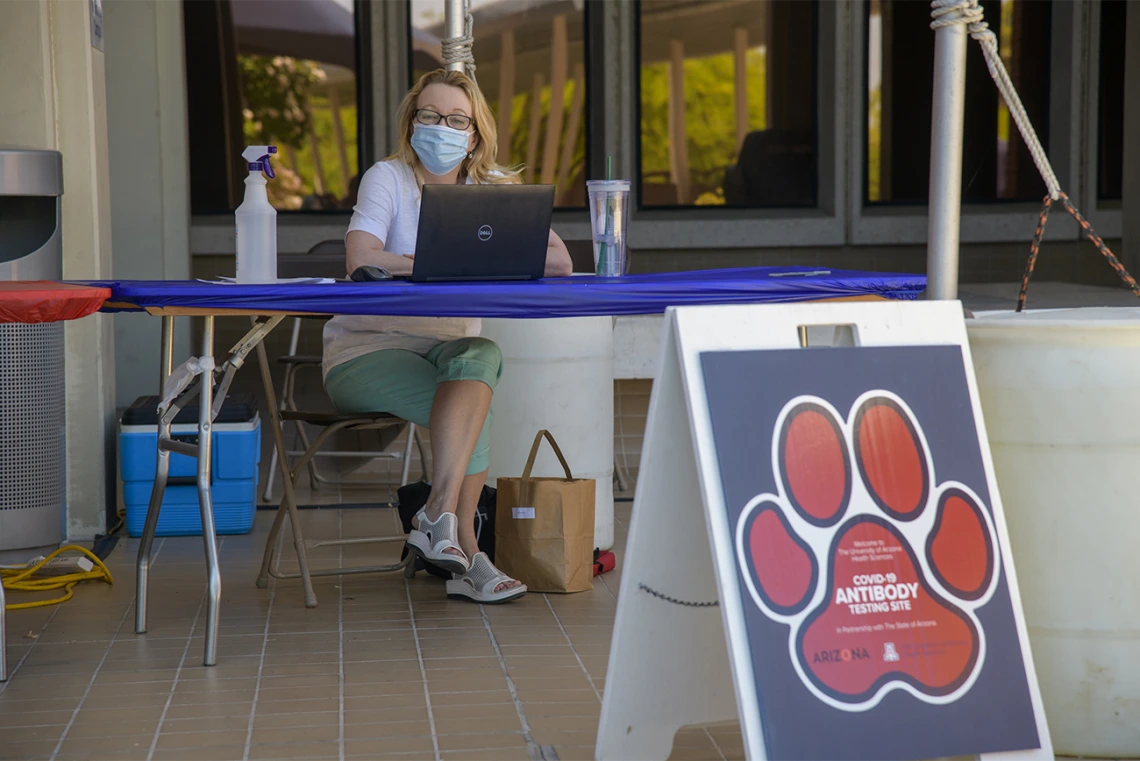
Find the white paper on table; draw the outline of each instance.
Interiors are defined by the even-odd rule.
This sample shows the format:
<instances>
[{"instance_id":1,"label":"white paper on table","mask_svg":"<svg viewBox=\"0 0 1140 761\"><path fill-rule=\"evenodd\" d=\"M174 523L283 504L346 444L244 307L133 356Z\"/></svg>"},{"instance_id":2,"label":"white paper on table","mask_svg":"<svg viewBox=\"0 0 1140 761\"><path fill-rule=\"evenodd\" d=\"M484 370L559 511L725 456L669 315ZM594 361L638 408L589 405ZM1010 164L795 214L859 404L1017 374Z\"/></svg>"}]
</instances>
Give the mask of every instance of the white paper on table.
<instances>
[{"instance_id":1,"label":"white paper on table","mask_svg":"<svg viewBox=\"0 0 1140 761\"><path fill-rule=\"evenodd\" d=\"M304 277L300 278L278 278L274 284L327 284L336 282L333 278L313 277L309 278ZM215 279L198 278L199 282L214 284L238 284L235 277L219 277Z\"/></svg>"}]
</instances>

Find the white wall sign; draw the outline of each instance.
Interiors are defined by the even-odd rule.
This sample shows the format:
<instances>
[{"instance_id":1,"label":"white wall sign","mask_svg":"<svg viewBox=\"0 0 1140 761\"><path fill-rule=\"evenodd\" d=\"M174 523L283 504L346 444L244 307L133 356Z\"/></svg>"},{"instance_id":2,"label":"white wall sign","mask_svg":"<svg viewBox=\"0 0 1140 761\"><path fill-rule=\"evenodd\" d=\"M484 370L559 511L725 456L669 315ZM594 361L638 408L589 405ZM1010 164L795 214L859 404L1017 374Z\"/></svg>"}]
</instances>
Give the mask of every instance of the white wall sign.
<instances>
[{"instance_id":1,"label":"white wall sign","mask_svg":"<svg viewBox=\"0 0 1140 761\"><path fill-rule=\"evenodd\" d=\"M961 755L1029 759L1053 758L981 413L960 304L952 301L706 307L671 310L667 316L627 549L596 752L602 760L665 759L680 726L740 720L749 759L911 759Z\"/></svg>"}]
</instances>

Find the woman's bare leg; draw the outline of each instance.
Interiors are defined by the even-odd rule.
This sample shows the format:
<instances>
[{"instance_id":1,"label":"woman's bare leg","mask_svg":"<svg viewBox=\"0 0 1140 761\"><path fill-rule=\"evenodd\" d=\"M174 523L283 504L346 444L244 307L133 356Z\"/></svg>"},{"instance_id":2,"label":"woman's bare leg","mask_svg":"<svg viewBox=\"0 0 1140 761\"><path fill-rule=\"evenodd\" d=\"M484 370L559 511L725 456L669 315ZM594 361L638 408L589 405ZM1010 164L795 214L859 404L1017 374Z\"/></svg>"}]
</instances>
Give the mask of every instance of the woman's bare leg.
<instances>
[{"instance_id":1,"label":"woman's bare leg","mask_svg":"<svg viewBox=\"0 0 1140 761\"><path fill-rule=\"evenodd\" d=\"M447 381L439 384L434 397L429 424L433 477L431 493L425 511L428 519L435 521L443 512L457 513L466 481L478 478L480 485L469 490L475 495L467 516L459 515L461 545L465 525L473 536L473 517L486 472L478 476L465 476L466 470L489 411L492 395L491 389L481 381Z\"/></svg>"},{"instance_id":2,"label":"woman's bare leg","mask_svg":"<svg viewBox=\"0 0 1140 761\"><path fill-rule=\"evenodd\" d=\"M456 514L458 519L458 543L465 554L471 559L479 551L475 528L475 517L479 500L486 480L487 470L480 473L466 476L461 486Z\"/></svg>"},{"instance_id":3,"label":"woman's bare leg","mask_svg":"<svg viewBox=\"0 0 1140 761\"><path fill-rule=\"evenodd\" d=\"M487 470L480 473L469 475L464 478L460 491L457 510L459 545L468 558L472 558L480 551L475 532L475 517L478 505L486 479ZM514 580L500 584L495 587L495 591L500 591L517 586L520 582Z\"/></svg>"},{"instance_id":4,"label":"woman's bare leg","mask_svg":"<svg viewBox=\"0 0 1140 761\"><path fill-rule=\"evenodd\" d=\"M433 483L425 514L433 521L444 512L456 512L458 525L458 541L463 553L470 559L479 552L474 526L475 514L488 471L466 476L466 471L489 411L492 395L491 389L481 381L450 381L439 384L433 402L429 427L432 452ZM517 580L496 586L496 592L517 585ZM455 549L449 549L454 554L459 554Z\"/></svg>"}]
</instances>

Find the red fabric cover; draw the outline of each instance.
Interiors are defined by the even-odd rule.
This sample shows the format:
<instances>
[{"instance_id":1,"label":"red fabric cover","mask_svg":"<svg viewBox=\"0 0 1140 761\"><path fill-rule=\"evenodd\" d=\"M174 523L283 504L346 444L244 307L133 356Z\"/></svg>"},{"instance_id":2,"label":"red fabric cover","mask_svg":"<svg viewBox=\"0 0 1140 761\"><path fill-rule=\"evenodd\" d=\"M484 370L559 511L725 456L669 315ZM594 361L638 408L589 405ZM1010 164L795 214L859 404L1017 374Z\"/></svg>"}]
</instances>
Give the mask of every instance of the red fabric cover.
<instances>
[{"instance_id":1,"label":"red fabric cover","mask_svg":"<svg viewBox=\"0 0 1140 761\"><path fill-rule=\"evenodd\" d=\"M78 319L96 312L111 295L109 288L67 284L51 281L9 281L0 283L0 323L39 323Z\"/></svg>"}]
</instances>

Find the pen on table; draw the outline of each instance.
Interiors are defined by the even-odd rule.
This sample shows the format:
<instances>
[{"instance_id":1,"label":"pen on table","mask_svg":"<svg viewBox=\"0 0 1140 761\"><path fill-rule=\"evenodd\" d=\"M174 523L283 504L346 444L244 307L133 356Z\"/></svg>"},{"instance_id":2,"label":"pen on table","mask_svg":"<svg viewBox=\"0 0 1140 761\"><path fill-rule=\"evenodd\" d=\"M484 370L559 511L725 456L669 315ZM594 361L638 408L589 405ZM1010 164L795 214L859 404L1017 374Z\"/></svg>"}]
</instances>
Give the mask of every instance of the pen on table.
<instances>
[{"instance_id":1,"label":"pen on table","mask_svg":"<svg viewBox=\"0 0 1140 761\"><path fill-rule=\"evenodd\" d=\"M785 272L771 273L768 277L782 277L805 276L827 275L832 273L830 270L815 270L811 271L803 271Z\"/></svg>"}]
</instances>

